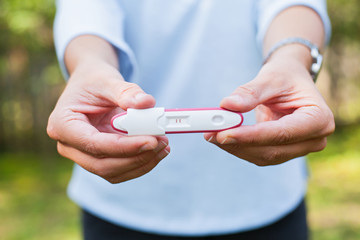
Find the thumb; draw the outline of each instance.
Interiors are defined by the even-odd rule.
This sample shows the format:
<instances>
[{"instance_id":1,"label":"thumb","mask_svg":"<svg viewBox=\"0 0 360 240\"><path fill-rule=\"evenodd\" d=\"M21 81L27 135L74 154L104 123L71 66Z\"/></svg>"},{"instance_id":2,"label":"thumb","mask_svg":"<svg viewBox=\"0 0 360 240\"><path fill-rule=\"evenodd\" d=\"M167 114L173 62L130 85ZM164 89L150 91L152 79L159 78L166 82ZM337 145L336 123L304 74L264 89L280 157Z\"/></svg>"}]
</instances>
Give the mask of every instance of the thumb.
<instances>
[{"instance_id":1,"label":"thumb","mask_svg":"<svg viewBox=\"0 0 360 240\"><path fill-rule=\"evenodd\" d=\"M223 108L228 109L234 111L243 112L247 112L252 110L264 102L268 99L267 94L269 87L265 82L257 78L243 85L238 87L230 96L226 97L221 101L220 106Z\"/></svg>"},{"instance_id":2,"label":"thumb","mask_svg":"<svg viewBox=\"0 0 360 240\"><path fill-rule=\"evenodd\" d=\"M150 108L155 106L155 101L154 97L146 93L136 84L118 80L113 82L113 83L109 89L110 93L109 95L114 103L115 103L120 107L125 110L128 108L134 108L139 109Z\"/></svg>"}]
</instances>

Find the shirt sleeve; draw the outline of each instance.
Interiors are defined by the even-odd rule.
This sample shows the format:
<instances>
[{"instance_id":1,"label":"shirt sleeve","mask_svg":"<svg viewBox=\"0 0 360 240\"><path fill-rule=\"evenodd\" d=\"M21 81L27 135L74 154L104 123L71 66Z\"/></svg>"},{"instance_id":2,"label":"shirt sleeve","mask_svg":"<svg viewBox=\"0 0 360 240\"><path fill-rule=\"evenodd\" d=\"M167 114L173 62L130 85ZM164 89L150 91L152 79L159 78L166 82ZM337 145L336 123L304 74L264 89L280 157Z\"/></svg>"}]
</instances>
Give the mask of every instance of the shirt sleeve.
<instances>
[{"instance_id":1,"label":"shirt sleeve","mask_svg":"<svg viewBox=\"0 0 360 240\"><path fill-rule=\"evenodd\" d=\"M308 7L314 10L320 17L324 25L325 33L325 43L326 45L329 41L331 33L331 26L329 18L327 12L326 0L266 0L259 0L257 7L258 16L257 27L257 43L260 49L262 49L262 46L265 35L269 26L272 21L279 13L285 9L293 6L300 5Z\"/></svg>"},{"instance_id":2,"label":"shirt sleeve","mask_svg":"<svg viewBox=\"0 0 360 240\"><path fill-rule=\"evenodd\" d=\"M89 34L98 36L106 40L110 43L117 49L120 62L120 69L125 79L129 79L134 71L135 65L135 60L134 55L124 38L124 21L125 15L120 5L119 1L113 0L56 0L56 6L57 10L54 23L54 39L56 51L60 66L66 80L69 76L64 63L64 56L65 50L70 41L76 37L82 35Z\"/></svg>"}]
</instances>

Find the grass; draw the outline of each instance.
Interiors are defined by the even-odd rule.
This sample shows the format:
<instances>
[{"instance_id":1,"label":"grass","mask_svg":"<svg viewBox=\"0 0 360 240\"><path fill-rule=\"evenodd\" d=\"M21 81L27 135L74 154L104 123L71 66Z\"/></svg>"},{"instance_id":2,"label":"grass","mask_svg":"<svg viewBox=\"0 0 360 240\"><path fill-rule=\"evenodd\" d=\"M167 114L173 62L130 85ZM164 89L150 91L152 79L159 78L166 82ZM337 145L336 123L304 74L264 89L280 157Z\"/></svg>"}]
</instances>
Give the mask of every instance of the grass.
<instances>
[{"instance_id":1,"label":"grass","mask_svg":"<svg viewBox=\"0 0 360 240\"><path fill-rule=\"evenodd\" d=\"M66 196L66 186L71 174L72 162L53 155L47 157L34 154L0 154L0 239L9 240L64 240L81 240L78 209ZM341 130L329 138L328 146L324 151L309 155L310 174L308 199L309 219L313 240L345 240L360 239L360 150L359 146L360 132L360 127Z\"/></svg>"},{"instance_id":2,"label":"grass","mask_svg":"<svg viewBox=\"0 0 360 240\"><path fill-rule=\"evenodd\" d=\"M329 139L328 147L323 151L309 156L309 162L311 173L309 184L308 202L309 214L309 220L311 227L314 240L343 240L360 239L360 149L359 145L360 135L360 127L343 129L338 131L332 136Z\"/></svg>"},{"instance_id":3,"label":"grass","mask_svg":"<svg viewBox=\"0 0 360 240\"><path fill-rule=\"evenodd\" d=\"M54 159L43 159L39 156L27 154L8 154L0 156L0 239L9 240L64 240L80 239L80 235L78 215L78 208L65 196L66 186L70 176L72 165L69 160L64 160L58 157L51 157Z\"/></svg>"}]
</instances>

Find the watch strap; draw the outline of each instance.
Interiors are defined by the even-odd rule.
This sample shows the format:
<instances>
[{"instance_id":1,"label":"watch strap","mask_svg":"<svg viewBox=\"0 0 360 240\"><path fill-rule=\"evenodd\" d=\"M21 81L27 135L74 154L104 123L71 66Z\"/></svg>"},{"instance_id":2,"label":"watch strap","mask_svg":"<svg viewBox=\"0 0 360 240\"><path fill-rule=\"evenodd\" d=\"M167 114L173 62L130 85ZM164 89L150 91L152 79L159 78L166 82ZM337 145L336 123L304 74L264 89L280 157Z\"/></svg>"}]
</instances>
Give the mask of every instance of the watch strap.
<instances>
[{"instance_id":1,"label":"watch strap","mask_svg":"<svg viewBox=\"0 0 360 240\"><path fill-rule=\"evenodd\" d=\"M300 44L305 46L310 49L310 53L312 58L312 64L310 68L310 73L315 83L320 70L322 65L323 59L323 57L320 52L318 47L316 45L309 41L303 38L297 37L291 37L282 40L276 43L269 51L267 55L264 60L264 63L266 63L273 53L280 48L286 45L293 44Z\"/></svg>"}]
</instances>

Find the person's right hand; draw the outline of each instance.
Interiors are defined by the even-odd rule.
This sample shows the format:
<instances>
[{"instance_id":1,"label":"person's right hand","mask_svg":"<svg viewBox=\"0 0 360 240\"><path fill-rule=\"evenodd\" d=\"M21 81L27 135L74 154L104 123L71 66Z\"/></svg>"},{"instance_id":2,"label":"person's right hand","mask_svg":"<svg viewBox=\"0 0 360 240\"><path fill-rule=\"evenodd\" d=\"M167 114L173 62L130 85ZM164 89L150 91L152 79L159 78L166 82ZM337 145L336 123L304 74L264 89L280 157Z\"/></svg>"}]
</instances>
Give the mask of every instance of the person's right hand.
<instances>
[{"instance_id":1,"label":"person's right hand","mask_svg":"<svg viewBox=\"0 0 360 240\"><path fill-rule=\"evenodd\" d=\"M139 136L129 137L112 129L110 122L112 116L128 108L149 108L155 106L155 99L146 93L136 84L125 82L116 68L103 62L94 62L80 65L72 72L68 83L49 119L47 130L49 136L57 141L58 152L63 156L72 160L85 169L103 178L112 183L118 183L142 176L154 168L161 160L167 156L170 150L167 137Z\"/></svg>"}]
</instances>

